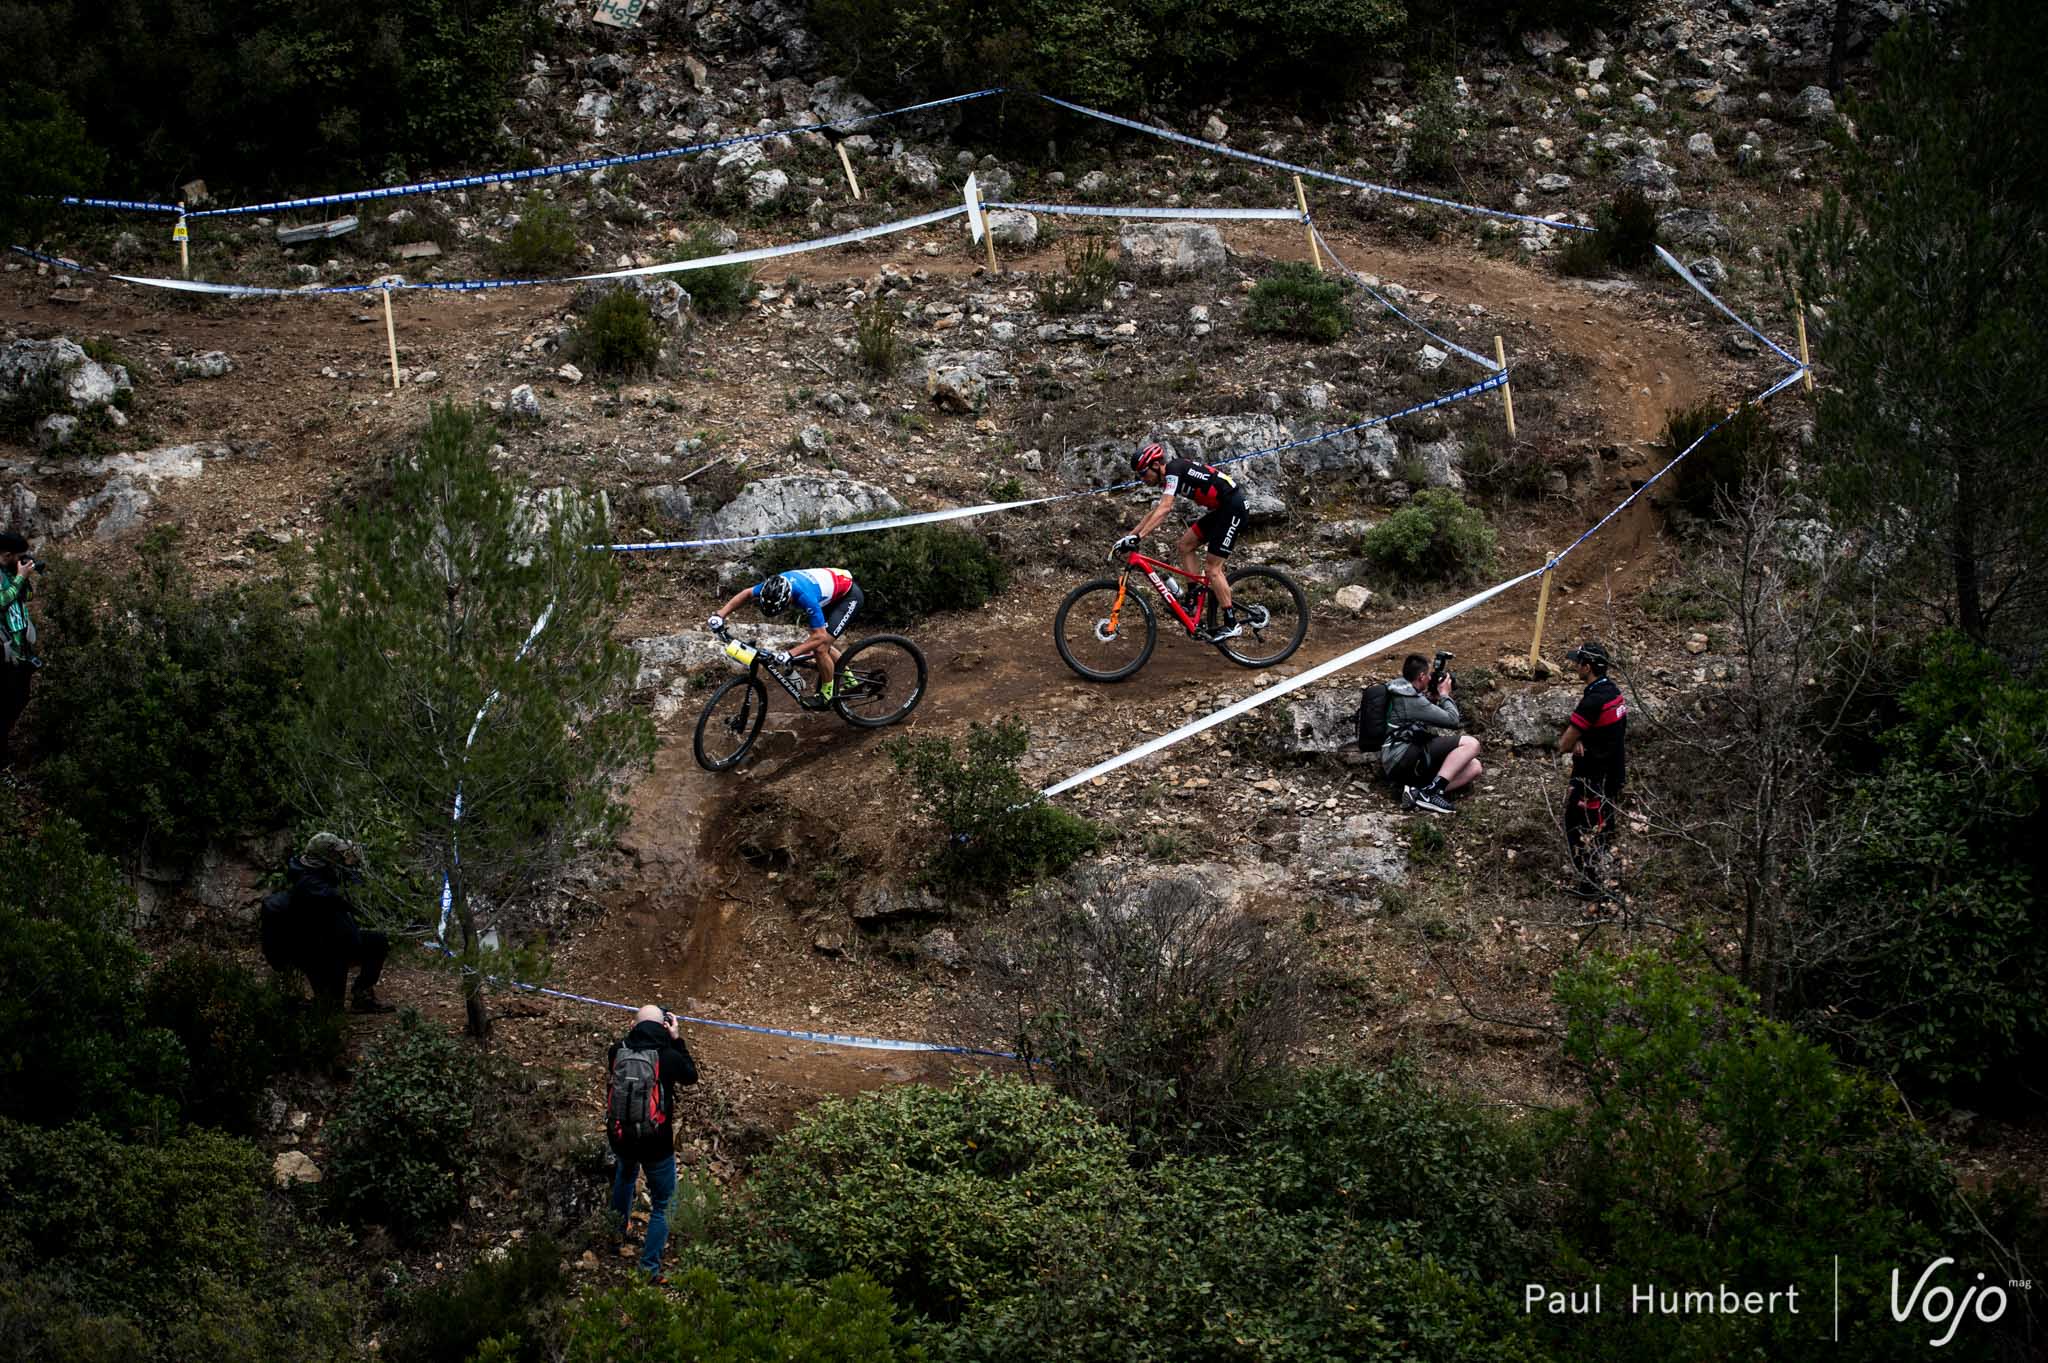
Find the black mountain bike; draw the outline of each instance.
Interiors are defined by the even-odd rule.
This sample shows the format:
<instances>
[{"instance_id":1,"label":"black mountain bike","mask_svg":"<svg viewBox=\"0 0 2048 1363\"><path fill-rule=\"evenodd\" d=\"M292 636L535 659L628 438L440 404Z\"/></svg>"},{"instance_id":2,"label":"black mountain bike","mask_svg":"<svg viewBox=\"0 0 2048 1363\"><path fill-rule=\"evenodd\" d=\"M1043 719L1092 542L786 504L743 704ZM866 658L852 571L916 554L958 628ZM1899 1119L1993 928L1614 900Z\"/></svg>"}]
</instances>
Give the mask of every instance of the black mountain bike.
<instances>
[{"instance_id":1,"label":"black mountain bike","mask_svg":"<svg viewBox=\"0 0 2048 1363\"><path fill-rule=\"evenodd\" d=\"M767 649L717 630L727 655L748 669L746 675L730 678L711 695L698 718L693 743L696 761L707 770L723 771L743 761L758 736L768 707L768 692L760 677L765 671L806 710L827 708L806 697L818 664L809 656L778 663ZM902 721L915 709L926 689L928 672L925 657L913 642L900 636L883 634L865 638L841 654L831 707L848 723L860 728L879 728Z\"/></svg>"}]
</instances>

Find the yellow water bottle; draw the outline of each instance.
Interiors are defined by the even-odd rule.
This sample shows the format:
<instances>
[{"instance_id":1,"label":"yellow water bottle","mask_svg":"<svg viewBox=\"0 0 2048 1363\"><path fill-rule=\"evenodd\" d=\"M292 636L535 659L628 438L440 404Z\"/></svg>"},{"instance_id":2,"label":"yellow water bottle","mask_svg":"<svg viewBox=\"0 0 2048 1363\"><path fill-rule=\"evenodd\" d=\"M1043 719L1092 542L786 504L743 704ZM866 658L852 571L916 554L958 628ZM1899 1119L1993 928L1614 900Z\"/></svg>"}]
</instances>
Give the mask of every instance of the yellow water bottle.
<instances>
[{"instance_id":1,"label":"yellow water bottle","mask_svg":"<svg viewBox=\"0 0 2048 1363\"><path fill-rule=\"evenodd\" d=\"M752 666L756 656L756 651L752 648L737 640L726 642L724 652L731 658L743 666Z\"/></svg>"}]
</instances>

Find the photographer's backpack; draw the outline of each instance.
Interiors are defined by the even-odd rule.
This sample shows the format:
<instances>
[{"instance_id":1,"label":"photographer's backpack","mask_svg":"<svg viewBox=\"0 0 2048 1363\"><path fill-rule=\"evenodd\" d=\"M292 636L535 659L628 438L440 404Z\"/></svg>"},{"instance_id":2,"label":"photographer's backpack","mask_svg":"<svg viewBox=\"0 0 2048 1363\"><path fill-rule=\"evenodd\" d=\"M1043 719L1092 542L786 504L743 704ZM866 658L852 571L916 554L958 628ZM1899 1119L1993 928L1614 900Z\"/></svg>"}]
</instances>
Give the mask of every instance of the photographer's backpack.
<instances>
[{"instance_id":1,"label":"photographer's backpack","mask_svg":"<svg viewBox=\"0 0 2048 1363\"><path fill-rule=\"evenodd\" d=\"M290 890L277 890L262 899L259 915L259 940L264 957L274 970L283 971L294 969L299 966L297 915L292 912L292 898Z\"/></svg>"},{"instance_id":2,"label":"photographer's backpack","mask_svg":"<svg viewBox=\"0 0 2048 1363\"><path fill-rule=\"evenodd\" d=\"M608 1096L607 1130L614 1145L623 1148L637 1146L656 1134L667 1124L668 1114L663 1110L658 1051L650 1049L635 1049L621 1045L613 1060Z\"/></svg>"},{"instance_id":3,"label":"photographer's backpack","mask_svg":"<svg viewBox=\"0 0 2048 1363\"><path fill-rule=\"evenodd\" d=\"M1380 682L1365 688L1362 692L1357 721L1359 751L1377 757L1387 738L1387 721L1390 699L1388 683Z\"/></svg>"}]
</instances>

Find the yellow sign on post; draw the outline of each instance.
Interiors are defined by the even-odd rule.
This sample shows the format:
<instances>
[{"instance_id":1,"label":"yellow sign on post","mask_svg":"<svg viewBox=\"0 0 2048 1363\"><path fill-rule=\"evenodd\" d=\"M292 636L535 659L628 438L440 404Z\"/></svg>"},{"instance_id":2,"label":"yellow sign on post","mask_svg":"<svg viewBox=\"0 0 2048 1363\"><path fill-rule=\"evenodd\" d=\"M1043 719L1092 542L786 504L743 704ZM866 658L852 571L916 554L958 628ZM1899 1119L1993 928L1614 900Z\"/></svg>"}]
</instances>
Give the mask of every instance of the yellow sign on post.
<instances>
[{"instance_id":1,"label":"yellow sign on post","mask_svg":"<svg viewBox=\"0 0 2048 1363\"><path fill-rule=\"evenodd\" d=\"M175 223L172 236L179 249L181 269L181 277L189 278L189 232L186 217L181 213Z\"/></svg>"}]
</instances>

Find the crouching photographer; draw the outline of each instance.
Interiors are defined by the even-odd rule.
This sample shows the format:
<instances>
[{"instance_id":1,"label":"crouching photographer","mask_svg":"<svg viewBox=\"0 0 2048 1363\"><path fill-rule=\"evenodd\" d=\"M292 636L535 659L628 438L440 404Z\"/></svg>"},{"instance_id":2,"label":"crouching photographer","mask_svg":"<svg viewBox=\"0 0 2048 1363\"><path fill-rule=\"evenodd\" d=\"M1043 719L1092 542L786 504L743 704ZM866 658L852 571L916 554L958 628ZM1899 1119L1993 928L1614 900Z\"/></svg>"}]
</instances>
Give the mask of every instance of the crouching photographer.
<instances>
[{"instance_id":1,"label":"crouching photographer","mask_svg":"<svg viewBox=\"0 0 2048 1363\"><path fill-rule=\"evenodd\" d=\"M1453 654L1440 650L1432 661L1417 653L1404 658L1401 678L1387 684L1386 741L1380 753L1382 768L1390 780L1402 782L1402 807L1438 815L1456 812L1449 797L1482 775L1477 738L1435 731L1462 727L1462 717L1453 698L1454 681L1446 666Z\"/></svg>"}]
</instances>

